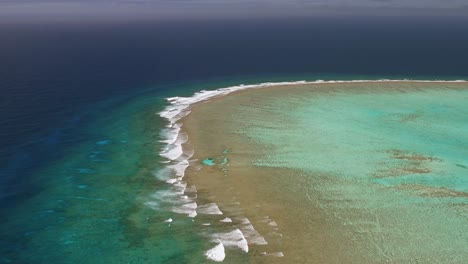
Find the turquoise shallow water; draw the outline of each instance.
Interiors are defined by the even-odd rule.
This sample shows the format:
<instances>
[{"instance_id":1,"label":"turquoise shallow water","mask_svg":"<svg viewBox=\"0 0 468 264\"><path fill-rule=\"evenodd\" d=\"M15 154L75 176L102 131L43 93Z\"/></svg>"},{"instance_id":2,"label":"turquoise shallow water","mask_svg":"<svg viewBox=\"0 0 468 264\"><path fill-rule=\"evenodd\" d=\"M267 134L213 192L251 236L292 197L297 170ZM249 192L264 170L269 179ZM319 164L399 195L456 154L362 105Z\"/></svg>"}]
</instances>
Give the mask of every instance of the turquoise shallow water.
<instances>
[{"instance_id":1,"label":"turquoise shallow water","mask_svg":"<svg viewBox=\"0 0 468 264\"><path fill-rule=\"evenodd\" d=\"M434 187L443 187L463 192L468 192L468 182L466 167L468 152L468 109L466 105L468 94L467 90L439 90L435 89L404 92L386 92L378 91L377 95L370 93L341 92L306 98L285 103L281 99L274 105L279 107L274 111L294 123L294 130L288 132L287 138L283 133L269 133L260 128L253 133L263 142L276 142L274 145L284 149L281 155L273 155L258 164L265 162L274 166L284 166L313 171L317 170L342 176L374 181L384 185L419 184ZM398 177L389 177L394 174L381 168L382 161L388 166L403 166L407 171ZM427 173L411 173L411 165L416 167L420 164L412 164L410 155L421 155L421 170L427 169ZM285 107L292 108L294 111L283 111ZM412 163L420 163L416 159ZM369 175L376 175L372 179Z\"/></svg>"},{"instance_id":2,"label":"turquoise shallow water","mask_svg":"<svg viewBox=\"0 0 468 264\"><path fill-rule=\"evenodd\" d=\"M315 203L339 225L352 227L350 232L343 235L349 239L356 240L356 251L367 252L375 259L400 262L422 261L430 259L436 263L463 263L468 257L468 209L468 172L466 168L468 153L468 89L453 89L448 84L371 84L361 85L357 84L343 89L330 89L330 91L314 92L314 88L300 92L274 93L254 107L246 107L240 112L252 116L264 116L246 131L239 132L267 148L254 164L260 167L287 168L302 172L283 176L284 180L297 181L298 174L310 179L310 185L295 186L293 191L300 195L318 194L320 198ZM297 205L307 210L308 204Z\"/></svg>"}]
</instances>

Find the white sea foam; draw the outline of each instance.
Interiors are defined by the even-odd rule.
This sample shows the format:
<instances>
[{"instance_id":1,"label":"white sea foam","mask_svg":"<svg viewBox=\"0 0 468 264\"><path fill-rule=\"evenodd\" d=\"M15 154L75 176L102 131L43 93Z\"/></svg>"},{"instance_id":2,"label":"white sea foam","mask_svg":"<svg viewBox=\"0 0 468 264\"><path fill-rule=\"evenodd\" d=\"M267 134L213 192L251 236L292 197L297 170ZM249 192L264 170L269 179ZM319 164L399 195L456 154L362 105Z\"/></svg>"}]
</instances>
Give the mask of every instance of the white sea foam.
<instances>
[{"instance_id":1,"label":"white sea foam","mask_svg":"<svg viewBox=\"0 0 468 264\"><path fill-rule=\"evenodd\" d=\"M200 214L213 215L221 215L223 214L221 210L219 208L216 203L210 203L208 204L199 206L197 210L197 211Z\"/></svg>"},{"instance_id":2,"label":"white sea foam","mask_svg":"<svg viewBox=\"0 0 468 264\"><path fill-rule=\"evenodd\" d=\"M259 234L254 228L252 225L248 225L244 227L242 227L243 234L244 233L247 240L249 244L258 245L267 245L268 243L264 238L264 237Z\"/></svg>"},{"instance_id":3,"label":"white sea foam","mask_svg":"<svg viewBox=\"0 0 468 264\"><path fill-rule=\"evenodd\" d=\"M266 223L270 226L272 227L276 227L278 226L276 222L272 220L269 216L265 216L264 218L265 219L261 221L265 223Z\"/></svg>"},{"instance_id":4,"label":"white sea foam","mask_svg":"<svg viewBox=\"0 0 468 264\"><path fill-rule=\"evenodd\" d=\"M224 244L224 246L229 247L236 247L247 253L249 250L248 243L244 236L244 234L238 229L237 229L230 232L224 233L217 233L213 235L213 240L214 242L218 242Z\"/></svg>"},{"instance_id":5,"label":"white sea foam","mask_svg":"<svg viewBox=\"0 0 468 264\"><path fill-rule=\"evenodd\" d=\"M225 258L225 251L224 247L222 243L219 243L218 245L211 249L206 252L205 255L206 255L208 259L218 262L222 262Z\"/></svg>"},{"instance_id":6,"label":"white sea foam","mask_svg":"<svg viewBox=\"0 0 468 264\"><path fill-rule=\"evenodd\" d=\"M182 181L177 181L174 185L174 187L179 188L181 190L185 191L186 187L187 187L187 183Z\"/></svg>"},{"instance_id":7,"label":"white sea foam","mask_svg":"<svg viewBox=\"0 0 468 264\"><path fill-rule=\"evenodd\" d=\"M145 205L155 210L159 210L160 206L159 208L159 203L158 203L154 201L149 201L145 202Z\"/></svg>"},{"instance_id":8,"label":"white sea foam","mask_svg":"<svg viewBox=\"0 0 468 264\"><path fill-rule=\"evenodd\" d=\"M167 183L172 184L173 184L178 181L176 178L174 178L172 179L166 180Z\"/></svg>"},{"instance_id":9,"label":"white sea foam","mask_svg":"<svg viewBox=\"0 0 468 264\"><path fill-rule=\"evenodd\" d=\"M284 257L284 256L283 252L272 252L274 253L265 254L268 256L280 257Z\"/></svg>"},{"instance_id":10,"label":"white sea foam","mask_svg":"<svg viewBox=\"0 0 468 264\"><path fill-rule=\"evenodd\" d=\"M185 174L185 171L189 165L189 161L187 160L183 160L173 165L168 165L164 168L157 171L153 173L158 180L164 181L171 184L174 184L181 181Z\"/></svg>"},{"instance_id":11,"label":"white sea foam","mask_svg":"<svg viewBox=\"0 0 468 264\"><path fill-rule=\"evenodd\" d=\"M222 222L227 223L231 223L232 221L232 219L228 217L225 218L219 221Z\"/></svg>"},{"instance_id":12,"label":"white sea foam","mask_svg":"<svg viewBox=\"0 0 468 264\"><path fill-rule=\"evenodd\" d=\"M248 218L244 218L240 220L241 224L247 225L252 223L250 221Z\"/></svg>"},{"instance_id":13,"label":"white sea foam","mask_svg":"<svg viewBox=\"0 0 468 264\"><path fill-rule=\"evenodd\" d=\"M170 144L174 143L177 138L178 135L180 130L180 125L176 124L173 125L168 127L162 130L160 134L161 134L162 140L161 138L160 142Z\"/></svg>"},{"instance_id":14,"label":"white sea foam","mask_svg":"<svg viewBox=\"0 0 468 264\"><path fill-rule=\"evenodd\" d=\"M183 177L186 169L189 165L189 164L188 160L182 160L182 161L174 165L170 165L169 167L174 171L176 176L181 177Z\"/></svg>"},{"instance_id":15,"label":"white sea foam","mask_svg":"<svg viewBox=\"0 0 468 264\"><path fill-rule=\"evenodd\" d=\"M157 179L162 181L166 181L172 177L172 172L171 168L167 167L164 168L157 171L153 172L153 174Z\"/></svg>"},{"instance_id":16,"label":"white sea foam","mask_svg":"<svg viewBox=\"0 0 468 264\"><path fill-rule=\"evenodd\" d=\"M193 202L194 203L189 203L176 206L175 205L172 209L172 213L173 212L181 214L185 214L189 216L190 217L195 217L197 214L196 210L197 208L197 203Z\"/></svg>"},{"instance_id":17,"label":"white sea foam","mask_svg":"<svg viewBox=\"0 0 468 264\"><path fill-rule=\"evenodd\" d=\"M192 186L187 187L185 191L187 193L196 193L197 191L196 186L192 185Z\"/></svg>"},{"instance_id":18,"label":"white sea foam","mask_svg":"<svg viewBox=\"0 0 468 264\"><path fill-rule=\"evenodd\" d=\"M178 192L174 190L158 190L151 195L150 198L154 201L164 202L175 201L178 196L184 193L183 192L183 191Z\"/></svg>"},{"instance_id":19,"label":"white sea foam","mask_svg":"<svg viewBox=\"0 0 468 264\"><path fill-rule=\"evenodd\" d=\"M183 153L182 145L180 144L171 144L164 150L160 153L161 156L166 158L170 160L174 160L181 156Z\"/></svg>"},{"instance_id":20,"label":"white sea foam","mask_svg":"<svg viewBox=\"0 0 468 264\"><path fill-rule=\"evenodd\" d=\"M277 223L274 221L270 221L272 222L268 223L268 225L273 227L277 227Z\"/></svg>"},{"instance_id":21,"label":"white sea foam","mask_svg":"<svg viewBox=\"0 0 468 264\"><path fill-rule=\"evenodd\" d=\"M148 206L154 209L162 209L161 204L165 204L167 206L172 206L172 212L181 214L185 214L189 217L195 217L197 214L196 210L197 206L194 197L196 197L196 189L194 185L187 188L187 183L183 179L186 170L189 165L189 159L193 154L193 149L189 149L187 153L182 146L187 140L187 134L180 131L181 124L173 124L173 128L168 128L164 131L161 142L167 143L167 145L160 153L161 156L168 159L166 167L154 173L156 178L172 185L171 189L161 190L154 193L151 197L152 201L146 203ZM191 195L190 199L186 193L195 193L195 195Z\"/></svg>"},{"instance_id":22,"label":"white sea foam","mask_svg":"<svg viewBox=\"0 0 468 264\"><path fill-rule=\"evenodd\" d=\"M160 156L166 158L166 167L155 173L156 178L172 185L169 190L159 191L151 196L152 201L145 203L152 208L161 208L161 204L165 204L172 207L171 211L180 214L185 214L190 217L197 217L197 205L193 197L196 197L196 186L187 187L187 183L182 180L185 175L185 171L189 165L189 160L193 155L193 148L182 146L187 142L188 138L187 133L181 131L182 124L176 122L191 111L183 105L172 104L159 114L160 116L167 119L170 123L160 133L161 138L160 142L166 144L160 151ZM192 199L185 193L195 193L195 195L190 195ZM176 99L168 99L170 102Z\"/></svg>"},{"instance_id":23,"label":"white sea foam","mask_svg":"<svg viewBox=\"0 0 468 264\"><path fill-rule=\"evenodd\" d=\"M193 218L197 216L197 214L196 210L193 211L188 214L188 218L189 217Z\"/></svg>"},{"instance_id":24,"label":"white sea foam","mask_svg":"<svg viewBox=\"0 0 468 264\"><path fill-rule=\"evenodd\" d=\"M242 225L241 229L247 240L249 244L258 245L266 245L268 244L264 237L259 234L255 229L251 223L247 218L245 218L240 221Z\"/></svg>"}]
</instances>

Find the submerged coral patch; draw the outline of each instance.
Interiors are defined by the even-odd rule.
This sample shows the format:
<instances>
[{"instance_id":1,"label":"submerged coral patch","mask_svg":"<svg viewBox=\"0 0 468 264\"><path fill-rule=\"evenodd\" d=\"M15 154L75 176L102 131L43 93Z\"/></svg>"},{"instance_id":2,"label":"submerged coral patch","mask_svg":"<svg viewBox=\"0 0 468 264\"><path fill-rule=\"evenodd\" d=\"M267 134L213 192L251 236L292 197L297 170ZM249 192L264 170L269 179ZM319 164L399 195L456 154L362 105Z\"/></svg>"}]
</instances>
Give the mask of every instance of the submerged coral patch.
<instances>
[{"instance_id":1,"label":"submerged coral patch","mask_svg":"<svg viewBox=\"0 0 468 264\"><path fill-rule=\"evenodd\" d=\"M207 158L203 160L202 163L202 164L210 166L214 166L216 163L215 164L215 159L211 158Z\"/></svg>"}]
</instances>

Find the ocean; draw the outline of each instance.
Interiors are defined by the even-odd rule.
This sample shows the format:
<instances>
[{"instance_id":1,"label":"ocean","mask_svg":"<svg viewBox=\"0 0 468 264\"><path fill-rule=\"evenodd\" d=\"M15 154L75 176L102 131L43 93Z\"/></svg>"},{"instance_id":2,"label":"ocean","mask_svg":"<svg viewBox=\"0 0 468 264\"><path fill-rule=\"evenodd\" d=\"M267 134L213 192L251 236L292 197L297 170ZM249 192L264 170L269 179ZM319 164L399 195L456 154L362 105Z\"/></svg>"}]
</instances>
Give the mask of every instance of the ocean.
<instances>
[{"instance_id":1,"label":"ocean","mask_svg":"<svg viewBox=\"0 0 468 264\"><path fill-rule=\"evenodd\" d=\"M423 19L419 18L407 19L372 18L364 19L336 18L205 21L160 21L156 22L57 24L43 22L36 24L0 24L0 143L1 263L110 263L115 262L198 263L205 260L203 254L204 240L193 231L193 223L188 219L168 230L171 205L163 204L148 206L149 197L157 191L164 192L168 187L156 177L165 166L158 152L163 148L161 131L168 123L157 114L167 105L165 97L188 96L199 90L270 81L375 79L468 79L467 22L448 18Z\"/></svg>"}]
</instances>

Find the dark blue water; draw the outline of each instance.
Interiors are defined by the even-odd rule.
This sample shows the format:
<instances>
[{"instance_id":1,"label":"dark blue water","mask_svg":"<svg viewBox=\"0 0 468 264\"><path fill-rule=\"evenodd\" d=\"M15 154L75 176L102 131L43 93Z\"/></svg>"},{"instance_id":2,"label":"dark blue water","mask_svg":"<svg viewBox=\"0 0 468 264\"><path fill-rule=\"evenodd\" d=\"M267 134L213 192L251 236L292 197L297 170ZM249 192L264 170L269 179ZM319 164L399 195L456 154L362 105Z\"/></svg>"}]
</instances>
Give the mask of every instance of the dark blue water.
<instances>
[{"instance_id":1,"label":"dark blue water","mask_svg":"<svg viewBox=\"0 0 468 264\"><path fill-rule=\"evenodd\" d=\"M440 18L432 20L424 19L347 19L315 18L317 19L167 22L55 24L50 23L28 24L0 24L0 179L1 219L13 219L12 210L52 188L38 177L45 170L65 157L71 149L103 139L105 132L89 129L98 119L117 111L138 98L150 96L154 98L139 108L140 112L153 105L152 111L162 108L164 96L187 93L200 88L215 88L222 84L233 84L257 81L326 78L330 79L351 78L406 78L447 79L468 78L468 23L459 19ZM13 244L27 247L27 242L17 237L15 231L1 229L4 246ZM14 259L15 251L10 248L9 259Z\"/></svg>"}]
</instances>

